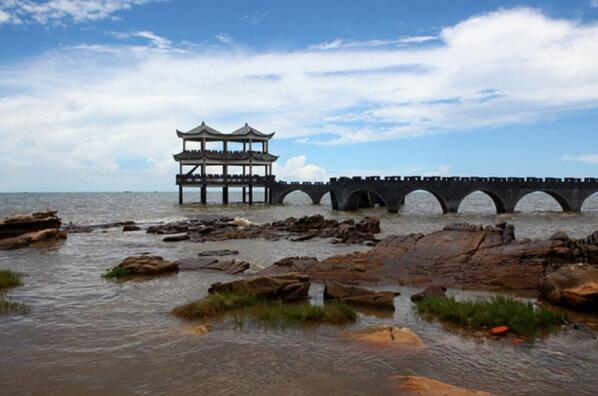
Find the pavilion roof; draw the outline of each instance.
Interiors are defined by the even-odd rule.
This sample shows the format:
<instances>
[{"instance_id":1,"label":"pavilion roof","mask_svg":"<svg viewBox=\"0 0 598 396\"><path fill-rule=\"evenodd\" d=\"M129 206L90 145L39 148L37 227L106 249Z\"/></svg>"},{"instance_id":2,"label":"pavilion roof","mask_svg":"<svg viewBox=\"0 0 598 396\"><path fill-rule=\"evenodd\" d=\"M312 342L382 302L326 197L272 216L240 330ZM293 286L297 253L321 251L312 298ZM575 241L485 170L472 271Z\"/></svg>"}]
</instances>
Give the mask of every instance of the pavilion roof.
<instances>
[{"instance_id":1,"label":"pavilion roof","mask_svg":"<svg viewBox=\"0 0 598 396\"><path fill-rule=\"evenodd\" d=\"M188 150L174 155L174 159L178 161L183 160L202 160L204 157L209 160L228 161L242 161L251 159L259 161L273 162L277 160L278 156L273 155L269 153L265 153L257 151L231 151L227 152L207 150L203 151L199 150Z\"/></svg>"},{"instance_id":2,"label":"pavilion roof","mask_svg":"<svg viewBox=\"0 0 598 396\"><path fill-rule=\"evenodd\" d=\"M226 140L233 141L247 141L251 139L258 140L268 140L274 136L274 132L267 134L257 130L247 124L231 133L223 133L207 125L202 120L202 124L186 132L182 132L177 129L177 136L189 140L196 140L205 139L208 141L222 141Z\"/></svg>"}]
</instances>

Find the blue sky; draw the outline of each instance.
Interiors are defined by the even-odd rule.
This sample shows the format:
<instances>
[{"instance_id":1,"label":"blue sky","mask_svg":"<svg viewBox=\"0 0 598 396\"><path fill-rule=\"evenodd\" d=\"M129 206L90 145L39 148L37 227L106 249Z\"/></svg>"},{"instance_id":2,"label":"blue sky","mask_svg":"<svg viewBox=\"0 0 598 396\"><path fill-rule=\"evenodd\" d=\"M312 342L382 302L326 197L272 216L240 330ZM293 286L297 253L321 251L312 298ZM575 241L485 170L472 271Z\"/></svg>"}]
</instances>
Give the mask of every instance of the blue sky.
<instances>
[{"instance_id":1,"label":"blue sky","mask_svg":"<svg viewBox=\"0 0 598 396\"><path fill-rule=\"evenodd\" d=\"M176 167L171 155L181 149L174 129L191 129L203 120L220 131L232 131L246 122L261 130L278 132L269 149L280 156L275 172L285 180L325 179L335 175L363 175L598 176L598 0L540 1L300 1L64 0L0 0L0 191L173 190Z\"/></svg>"}]
</instances>

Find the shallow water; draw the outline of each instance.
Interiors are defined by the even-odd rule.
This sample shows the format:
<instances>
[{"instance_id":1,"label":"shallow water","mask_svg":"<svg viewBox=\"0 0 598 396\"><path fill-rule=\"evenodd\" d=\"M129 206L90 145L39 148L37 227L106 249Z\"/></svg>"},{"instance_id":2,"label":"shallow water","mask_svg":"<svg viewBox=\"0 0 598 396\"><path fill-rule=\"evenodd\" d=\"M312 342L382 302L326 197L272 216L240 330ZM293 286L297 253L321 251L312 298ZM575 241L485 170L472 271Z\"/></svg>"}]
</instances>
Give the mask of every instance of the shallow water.
<instances>
[{"instance_id":1,"label":"shallow water","mask_svg":"<svg viewBox=\"0 0 598 396\"><path fill-rule=\"evenodd\" d=\"M171 308L206 294L210 283L235 278L220 273L187 271L151 280L120 283L102 280L101 273L127 256L144 252L159 254L168 259L191 257L201 250L228 248L242 251L238 258L250 261L255 268L266 266L280 258L293 255L314 255L319 257L366 248L358 246L334 245L322 239L303 242L248 240L200 243L163 243L160 237L139 232L123 233L117 228L85 234L71 234L64 243L51 248L0 252L0 267L27 273L23 286L8 293L30 306L32 312L23 316L0 316L0 393L10 395L22 394L93 395L156 394L380 395L393 393L388 380L395 375L422 375L456 385L508 395L594 394L598 386L598 340L592 331L564 331L532 345L515 346L506 341L479 340L458 335L415 316L409 299L412 289L385 287L401 291L394 314L383 318L361 313L359 322L347 329L391 323L412 328L427 345L420 351L374 347L342 338L337 327L324 326L300 329L268 330L247 324L242 329L227 321L215 323L214 331L201 337L190 333L189 325L169 315ZM217 206L177 205L175 193L86 193L77 194L0 194L0 215L50 208L58 209L63 221L84 224L131 220L139 222L168 221L196 213L220 213L259 222L317 213L338 218L379 215L385 234L428 232L454 222L490 224L505 221L515 224L518 237L542 238L560 229L575 237L582 237L598 229L598 197L589 198L582 214L558 214L556 203L541 195L531 196L518 208L522 213L496 216L487 197L473 194L457 215L441 215L439 205L428 194L412 194L401 214L388 214L382 209L369 209L353 213L333 212L328 205L313 206L300 194L289 195L290 204L272 207ZM320 299L321 285L313 285L311 292L316 302ZM485 293L458 292L459 297Z\"/></svg>"}]
</instances>

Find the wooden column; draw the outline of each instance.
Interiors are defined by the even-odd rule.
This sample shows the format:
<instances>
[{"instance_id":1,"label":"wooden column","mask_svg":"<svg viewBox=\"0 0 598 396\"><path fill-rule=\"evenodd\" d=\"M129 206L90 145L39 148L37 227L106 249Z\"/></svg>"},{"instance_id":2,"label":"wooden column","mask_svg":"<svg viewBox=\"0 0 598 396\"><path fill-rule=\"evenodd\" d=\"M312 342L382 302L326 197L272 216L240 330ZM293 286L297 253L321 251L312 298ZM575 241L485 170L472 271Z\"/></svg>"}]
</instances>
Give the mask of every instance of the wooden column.
<instances>
[{"instance_id":1,"label":"wooden column","mask_svg":"<svg viewBox=\"0 0 598 396\"><path fill-rule=\"evenodd\" d=\"M249 178L250 176L249 185L249 204L252 205L253 203L253 179L252 181L253 173L253 165L251 153L252 151L252 141L250 136L249 143L250 160L249 171Z\"/></svg>"},{"instance_id":2,"label":"wooden column","mask_svg":"<svg viewBox=\"0 0 598 396\"><path fill-rule=\"evenodd\" d=\"M222 203L225 204L225 205L229 203L228 194L228 182L227 178L228 174L228 167L227 165L223 165L223 180L224 184L222 190ZM223 141L223 151L226 155L227 151L227 140ZM226 156L225 157L225 162L226 160Z\"/></svg>"},{"instance_id":3,"label":"wooden column","mask_svg":"<svg viewBox=\"0 0 598 396\"><path fill-rule=\"evenodd\" d=\"M179 162L179 203L180 205L183 204L183 194L182 175L182 163Z\"/></svg>"},{"instance_id":4,"label":"wooden column","mask_svg":"<svg viewBox=\"0 0 598 396\"><path fill-rule=\"evenodd\" d=\"M201 203L206 205L207 201L207 194L206 173L206 161L205 154L206 146L206 142L205 138L202 138L201 145L202 154L203 158L202 162L203 162L201 170L202 177L201 194Z\"/></svg>"},{"instance_id":5,"label":"wooden column","mask_svg":"<svg viewBox=\"0 0 598 396\"><path fill-rule=\"evenodd\" d=\"M246 188L243 184L242 191L242 202L245 203L246 203ZM245 179L246 175L246 168L244 164L242 167L242 171L243 179ZM245 183L245 180L242 182ZM245 148L244 146L244 150L245 152ZM245 144L244 145L245 147Z\"/></svg>"}]
</instances>

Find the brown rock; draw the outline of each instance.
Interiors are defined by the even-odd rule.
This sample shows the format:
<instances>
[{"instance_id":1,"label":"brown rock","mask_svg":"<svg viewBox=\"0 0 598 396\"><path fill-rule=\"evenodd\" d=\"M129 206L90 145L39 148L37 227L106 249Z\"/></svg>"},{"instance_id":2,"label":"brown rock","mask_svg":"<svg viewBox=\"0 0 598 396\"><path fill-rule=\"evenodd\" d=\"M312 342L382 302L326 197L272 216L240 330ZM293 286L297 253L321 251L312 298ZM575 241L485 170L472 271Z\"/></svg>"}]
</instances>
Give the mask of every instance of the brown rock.
<instances>
[{"instance_id":1,"label":"brown rock","mask_svg":"<svg viewBox=\"0 0 598 396\"><path fill-rule=\"evenodd\" d=\"M53 242L67 238L66 233L57 229L45 229L37 231L25 233L14 237L4 239L0 239L0 250L6 250L22 248L40 242Z\"/></svg>"},{"instance_id":2,"label":"brown rock","mask_svg":"<svg viewBox=\"0 0 598 396\"><path fill-rule=\"evenodd\" d=\"M318 261L315 257L307 256L300 257L290 257L284 258L274 263L270 267L266 268L258 273L261 275L278 275L282 274L298 272L305 273L309 273L310 269L318 263Z\"/></svg>"},{"instance_id":3,"label":"brown rock","mask_svg":"<svg viewBox=\"0 0 598 396\"><path fill-rule=\"evenodd\" d=\"M170 272L175 272L179 270L178 265L175 263L165 260L160 256L141 255L143 256L130 256L123 260L118 266L127 270L130 275L157 275Z\"/></svg>"},{"instance_id":4,"label":"brown rock","mask_svg":"<svg viewBox=\"0 0 598 396\"><path fill-rule=\"evenodd\" d=\"M255 295L263 298L280 300L286 302L301 300L307 298L310 285L309 277L297 274L285 274L287 275L269 276L262 276L252 277L226 283L215 283L209 289L210 293L218 292L241 293L246 293Z\"/></svg>"},{"instance_id":5,"label":"brown rock","mask_svg":"<svg viewBox=\"0 0 598 396\"><path fill-rule=\"evenodd\" d=\"M398 388L402 393L407 392L411 392L410 394L425 396L492 396L492 394L487 392L464 389L429 378L417 376L394 376L393 381L399 382Z\"/></svg>"},{"instance_id":6,"label":"brown rock","mask_svg":"<svg viewBox=\"0 0 598 396\"><path fill-rule=\"evenodd\" d=\"M309 274L313 279L349 282L393 282L400 285L427 286L442 284L447 287L486 289L537 289L539 280L549 269L561 267L571 256L560 256L554 252L572 242L557 240L526 240L518 241L514 239L512 226L501 224L494 227L485 227L466 224L457 224L426 235L420 234L413 234L401 236L390 236L381 241L371 251L330 257L311 266L308 271L301 271ZM598 260L588 253L591 249L580 249L580 257L589 260Z\"/></svg>"},{"instance_id":7,"label":"brown rock","mask_svg":"<svg viewBox=\"0 0 598 396\"><path fill-rule=\"evenodd\" d=\"M237 255L240 253L239 252L235 250L224 249L222 250L211 250L205 251L198 253L198 256L202 257L222 256L233 255Z\"/></svg>"},{"instance_id":8,"label":"brown rock","mask_svg":"<svg viewBox=\"0 0 598 396\"><path fill-rule=\"evenodd\" d=\"M18 214L6 217L0 221L0 240L16 237L20 235L37 231L60 228L61 224L61 220L56 215L57 212L52 210L48 210L43 212L37 212L30 214Z\"/></svg>"},{"instance_id":9,"label":"brown rock","mask_svg":"<svg viewBox=\"0 0 598 396\"><path fill-rule=\"evenodd\" d=\"M394 298L400 294L400 293L389 291L374 291L363 288L343 285L337 282L326 282L324 290L324 300L339 300L351 304L369 306L384 309L389 309L394 310Z\"/></svg>"},{"instance_id":10,"label":"brown rock","mask_svg":"<svg viewBox=\"0 0 598 396\"><path fill-rule=\"evenodd\" d=\"M542 298L554 304L560 304L569 306L574 308L598 312L598 268L585 264L572 264L561 268L540 280L539 288Z\"/></svg>"},{"instance_id":11,"label":"brown rock","mask_svg":"<svg viewBox=\"0 0 598 396\"><path fill-rule=\"evenodd\" d=\"M414 294L410 297L413 302L422 300L426 298L437 297L446 297L445 292L447 289L443 286L430 286L425 288L422 292Z\"/></svg>"},{"instance_id":12,"label":"brown rock","mask_svg":"<svg viewBox=\"0 0 598 396\"><path fill-rule=\"evenodd\" d=\"M221 261L215 258L205 257L198 257L196 258L191 258L176 260L174 263L178 265L180 270L209 270L222 271L231 274L237 274L245 272L246 270L250 268L250 263L240 260L229 260Z\"/></svg>"},{"instance_id":13,"label":"brown rock","mask_svg":"<svg viewBox=\"0 0 598 396\"><path fill-rule=\"evenodd\" d=\"M423 346L423 343L417 335L409 329L404 327L390 326L386 326L384 327L377 327L351 332L344 333L345 336L356 340L370 342L376 344L387 345L404 346L419 347Z\"/></svg>"}]
</instances>

